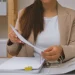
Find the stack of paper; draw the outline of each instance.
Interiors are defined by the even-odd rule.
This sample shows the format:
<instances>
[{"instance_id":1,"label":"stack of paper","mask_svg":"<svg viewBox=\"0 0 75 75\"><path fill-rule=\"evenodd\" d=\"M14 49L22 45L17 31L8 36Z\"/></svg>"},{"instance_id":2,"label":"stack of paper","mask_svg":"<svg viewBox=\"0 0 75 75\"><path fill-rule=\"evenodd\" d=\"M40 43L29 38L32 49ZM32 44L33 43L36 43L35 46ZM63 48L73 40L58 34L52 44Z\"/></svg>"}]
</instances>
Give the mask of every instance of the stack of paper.
<instances>
[{"instance_id":1,"label":"stack of paper","mask_svg":"<svg viewBox=\"0 0 75 75\"><path fill-rule=\"evenodd\" d=\"M40 72L41 69L41 73L48 74L61 74L69 72L75 70L75 58L72 59L64 63L60 64L54 64L50 66L48 67L50 68L42 68L43 66L44 61L43 60L41 64L40 61L39 57L35 58L37 57L14 57L12 58L0 65L0 72L13 72L18 71L16 72L20 71L21 72L22 71L30 73L36 73ZM24 71L24 68L29 66L32 66L32 71Z\"/></svg>"},{"instance_id":2,"label":"stack of paper","mask_svg":"<svg viewBox=\"0 0 75 75\"><path fill-rule=\"evenodd\" d=\"M0 65L0 71L9 71L20 70L24 70L26 67L31 66L32 68L32 70L37 70L41 68L44 62L43 60L40 64L40 60L39 57L14 57L10 59L4 63Z\"/></svg>"}]
</instances>

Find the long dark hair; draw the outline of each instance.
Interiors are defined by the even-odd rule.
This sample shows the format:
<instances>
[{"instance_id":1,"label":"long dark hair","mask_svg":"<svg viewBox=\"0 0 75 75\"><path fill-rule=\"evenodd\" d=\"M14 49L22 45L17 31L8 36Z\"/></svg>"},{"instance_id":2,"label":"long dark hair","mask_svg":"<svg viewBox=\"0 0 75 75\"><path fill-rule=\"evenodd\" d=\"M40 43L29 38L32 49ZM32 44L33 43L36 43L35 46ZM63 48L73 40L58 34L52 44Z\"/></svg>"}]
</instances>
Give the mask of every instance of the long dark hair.
<instances>
[{"instance_id":1,"label":"long dark hair","mask_svg":"<svg viewBox=\"0 0 75 75\"><path fill-rule=\"evenodd\" d=\"M33 31L34 35L34 41L36 41L37 36L42 30L43 32L44 27L43 26L44 22L43 15L44 10L42 4L41 0L35 0L33 4L32 4L26 8L24 13L20 19L20 26L22 33L23 36L27 39L28 39L32 31Z\"/></svg>"}]
</instances>

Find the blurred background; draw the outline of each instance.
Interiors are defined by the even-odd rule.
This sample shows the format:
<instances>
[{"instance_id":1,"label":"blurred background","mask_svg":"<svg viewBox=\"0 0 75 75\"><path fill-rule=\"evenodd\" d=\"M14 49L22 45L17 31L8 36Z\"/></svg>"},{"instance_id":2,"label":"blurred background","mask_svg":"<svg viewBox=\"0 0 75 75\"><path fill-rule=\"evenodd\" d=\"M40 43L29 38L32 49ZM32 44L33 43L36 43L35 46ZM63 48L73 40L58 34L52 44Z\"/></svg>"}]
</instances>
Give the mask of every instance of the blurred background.
<instances>
[{"instance_id":1,"label":"blurred background","mask_svg":"<svg viewBox=\"0 0 75 75\"><path fill-rule=\"evenodd\" d=\"M27 7L28 6L34 2L34 0L0 0L0 57L8 57L6 56L10 57L10 56L7 52L6 48L6 44L8 39L8 33L9 33L11 29L10 30L9 24L13 24L11 25L15 26L15 24L17 17L18 11L22 9L23 8ZM58 1L62 6L70 8L75 10L75 0L58 0Z\"/></svg>"}]
</instances>

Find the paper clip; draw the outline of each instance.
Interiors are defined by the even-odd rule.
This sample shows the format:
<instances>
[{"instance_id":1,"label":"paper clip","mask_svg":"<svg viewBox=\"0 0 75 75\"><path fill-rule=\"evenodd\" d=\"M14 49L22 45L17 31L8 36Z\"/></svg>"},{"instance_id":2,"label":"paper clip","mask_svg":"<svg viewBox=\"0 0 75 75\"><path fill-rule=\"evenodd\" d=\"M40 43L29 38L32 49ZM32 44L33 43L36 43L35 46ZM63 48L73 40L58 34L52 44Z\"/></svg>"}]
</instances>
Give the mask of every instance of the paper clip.
<instances>
[{"instance_id":1,"label":"paper clip","mask_svg":"<svg viewBox=\"0 0 75 75\"><path fill-rule=\"evenodd\" d=\"M31 71L32 69L32 67L30 66L26 67L23 69L26 71Z\"/></svg>"}]
</instances>

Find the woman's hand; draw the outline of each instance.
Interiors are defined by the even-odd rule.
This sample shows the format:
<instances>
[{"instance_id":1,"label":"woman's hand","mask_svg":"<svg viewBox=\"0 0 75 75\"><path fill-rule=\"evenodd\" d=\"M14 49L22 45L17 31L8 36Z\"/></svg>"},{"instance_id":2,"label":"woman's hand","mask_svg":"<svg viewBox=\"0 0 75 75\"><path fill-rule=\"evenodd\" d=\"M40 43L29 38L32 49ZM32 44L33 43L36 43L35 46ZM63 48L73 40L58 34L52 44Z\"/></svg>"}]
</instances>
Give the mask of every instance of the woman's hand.
<instances>
[{"instance_id":1,"label":"woman's hand","mask_svg":"<svg viewBox=\"0 0 75 75\"><path fill-rule=\"evenodd\" d=\"M43 52L42 53L43 58L48 61L54 61L58 60L61 55L63 51L62 47L60 46L53 46L47 49Z\"/></svg>"},{"instance_id":2,"label":"woman's hand","mask_svg":"<svg viewBox=\"0 0 75 75\"><path fill-rule=\"evenodd\" d=\"M23 43L17 36L14 32L15 31L11 31L8 35L9 38L12 43Z\"/></svg>"}]
</instances>

